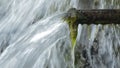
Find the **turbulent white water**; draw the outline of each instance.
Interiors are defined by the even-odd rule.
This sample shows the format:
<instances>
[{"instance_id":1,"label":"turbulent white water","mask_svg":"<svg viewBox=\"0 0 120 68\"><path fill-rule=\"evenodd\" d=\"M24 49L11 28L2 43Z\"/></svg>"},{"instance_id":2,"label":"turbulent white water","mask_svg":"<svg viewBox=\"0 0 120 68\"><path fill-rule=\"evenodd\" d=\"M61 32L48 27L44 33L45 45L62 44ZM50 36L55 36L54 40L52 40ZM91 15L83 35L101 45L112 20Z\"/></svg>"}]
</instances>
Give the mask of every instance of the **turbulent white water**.
<instances>
[{"instance_id":1,"label":"turbulent white water","mask_svg":"<svg viewBox=\"0 0 120 68\"><path fill-rule=\"evenodd\" d=\"M77 44L75 48L75 65L72 56L74 56L72 53L71 46L71 41L69 37L69 29L68 25L60 18L62 17L64 12L68 10L70 8L84 9L99 8L101 9L106 8L110 8L111 4L114 5L112 1L111 1L109 6L105 6L108 4L104 0L100 0L98 5L96 7L94 4L95 0L89 1L91 0L83 0L85 1L79 0L0 0L0 53L1 51L0 60L0 68L75 68L73 67L77 68L84 68L86 64L85 63L89 63L88 68L92 67L93 68L119 68L120 66L120 62L119 57L120 59L119 51L119 47L120 43L119 39L120 35L119 30L119 26L109 25L104 26L100 25L89 25L91 26L83 25L79 25L77 41ZM93 45L96 38L99 43L99 45L94 47L99 47L99 50L97 54L93 55L91 55L91 48ZM82 53L84 51L88 52L87 53L87 57L88 61L84 60L87 58L83 57L84 58L79 57ZM116 5L112 8L119 8L119 5ZM82 61L86 62L83 64ZM77 58L77 63L76 61Z\"/></svg>"},{"instance_id":2,"label":"turbulent white water","mask_svg":"<svg viewBox=\"0 0 120 68\"><path fill-rule=\"evenodd\" d=\"M2 54L1 53L0 60L0 68L67 68L67 67L71 68L73 67L73 63L71 57L71 45L69 37L69 29L67 25L62 21L60 17L62 16L62 11L66 11L67 10L72 6L70 1L66 0L61 1L61 0L37 0L2 0L0 3L1 7L0 8L1 12L0 17L1 17L0 22L0 50Z\"/></svg>"}]
</instances>

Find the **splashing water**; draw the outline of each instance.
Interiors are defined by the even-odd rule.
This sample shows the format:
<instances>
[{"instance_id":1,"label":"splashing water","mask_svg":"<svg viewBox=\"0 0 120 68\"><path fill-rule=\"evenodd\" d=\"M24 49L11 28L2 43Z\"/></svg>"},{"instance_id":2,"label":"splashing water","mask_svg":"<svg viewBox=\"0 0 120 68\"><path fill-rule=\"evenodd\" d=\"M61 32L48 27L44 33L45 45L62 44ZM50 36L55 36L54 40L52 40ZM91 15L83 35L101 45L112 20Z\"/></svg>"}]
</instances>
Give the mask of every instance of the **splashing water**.
<instances>
[{"instance_id":1,"label":"splashing water","mask_svg":"<svg viewBox=\"0 0 120 68\"><path fill-rule=\"evenodd\" d=\"M0 0L0 11L1 9L0 16L0 53L1 51L0 60L0 68L87 68L85 67L92 68L119 68L120 66L120 59L119 61L120 55L120 45L119 40L120 30L119 25L93 25L95 24L87 25L79 25L78 29L77 44L74 49L74 51L72 50L71 41L69 37L69 28L67 24L62 20L61 19L63 15L63 13L69 9L70 8L85 9L100 8L98 9L111 8L119 8L119 0L112 1L104 0L74 0Z\"/></svg>"},{"instance_id":2,"label":"splashing water","mask_svg":"<svg viewBox=\"0 0 120 68\"><path fill-rule=\"evenodd\" d=\"M1 37L0 44L1 45L0 48L1 53L2 53L0 57L0 68L65 68L69 67L69 68L73 67L73 63L71 57L71 44L69 36L69 29L67 25L61 20L62 12L67 10L66 8L70 8L70 1L66 0L67 1L63 0L65 2L64 4L61 0L55 1L57 0L48 1L50 0L13 0L7 1L9 0L5 0L0 2L1 4L1 10L3 10L2 14L1 12L0 27L1 27L0 32L1 33L0 36ZM64 5L65 6L67 7L64 8Z\"/></svg>"}]
</instances>

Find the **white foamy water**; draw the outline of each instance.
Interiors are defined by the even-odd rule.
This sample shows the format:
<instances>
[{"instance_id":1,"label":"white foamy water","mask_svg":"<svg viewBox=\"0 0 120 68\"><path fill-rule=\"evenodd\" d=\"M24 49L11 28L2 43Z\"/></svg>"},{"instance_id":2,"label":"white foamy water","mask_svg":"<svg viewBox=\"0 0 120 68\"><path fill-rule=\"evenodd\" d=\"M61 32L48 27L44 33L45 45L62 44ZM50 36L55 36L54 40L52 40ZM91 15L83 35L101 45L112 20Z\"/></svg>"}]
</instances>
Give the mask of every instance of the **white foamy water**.
<instances>
[{"instance_id":1,"label":"white foamy water","mask_svg":"<svg viewBox=\"0 0 120 68\"><path fill-rule=\"evenodd\" d=\"M112 0L109 2L104 1L106 0L100 0L96 8L96 6L94 3L96 0L66 0L0 0L0 52L0 68L87 68L85 67L91 68L89 67L96 68L119 68L120 66L120 62L119 57L120 59L119 51L120 45L119 36L120 38L119 28L120 30L119 25L104 25L106 26L100 25L93 25L93 24L89 26L87 25L79 25L78 32L77 40L77 44L75 47L74 51L72 50L71 45L71 41L69 35L70 33L68 25L62 20L61 19L64 14L69 8L85 9L100 8L98 9L111 8L119 8L119 4L114 4L117 3L117 0L114 1ZM97 51L96 53L94 49L92 49L93 45L96 49ZM86 57L83 56L83 51L85 55L86 53Z\"/></svg>"}]
</instances>

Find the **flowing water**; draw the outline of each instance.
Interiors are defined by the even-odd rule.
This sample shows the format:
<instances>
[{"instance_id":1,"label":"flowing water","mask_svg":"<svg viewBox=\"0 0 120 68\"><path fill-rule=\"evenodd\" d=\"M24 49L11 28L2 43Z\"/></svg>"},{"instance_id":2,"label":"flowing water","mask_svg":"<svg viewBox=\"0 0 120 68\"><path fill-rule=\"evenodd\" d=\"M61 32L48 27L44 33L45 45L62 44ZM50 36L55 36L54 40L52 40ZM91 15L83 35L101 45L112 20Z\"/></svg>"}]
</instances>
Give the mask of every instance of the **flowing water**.
<instances>
[{"instance_id":1,"label":"flowing water","mask_svg":"<svg viewBox=\"0 0 120 68\"><path fill-rule=\"evenodd\" d=\"M84 24L84 25L79 24L78 30L77 43L77 44L73 50L72 49L70 37L69 38L70 33L69 28L65 21L62 20L62 16L64 16L64 12L66 12L69 8L86 9L93 9L91 8L100 9L108 8L110 9L115 8L119 9L120 7L120 1L118 0L0 0L0 52L0 68L120 68L120 40L119 42L120 36L120 30L119 25L93 25L95 24L88 25Z\"/></svg>"}]
</instances>

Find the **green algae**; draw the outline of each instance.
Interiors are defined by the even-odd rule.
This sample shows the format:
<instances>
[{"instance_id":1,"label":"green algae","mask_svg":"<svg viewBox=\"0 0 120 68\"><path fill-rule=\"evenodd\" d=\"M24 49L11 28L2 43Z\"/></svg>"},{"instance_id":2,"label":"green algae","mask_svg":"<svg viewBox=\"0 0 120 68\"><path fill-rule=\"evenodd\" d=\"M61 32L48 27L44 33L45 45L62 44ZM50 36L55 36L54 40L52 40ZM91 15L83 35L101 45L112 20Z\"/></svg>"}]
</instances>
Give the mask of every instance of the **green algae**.
<instances>
[{"instance_id":1,"label":"green algae","mask_svg":"<svg viewBox=\"0 0 120 68\"><path fill-rule=\"evenodd\" d=\"M66 16L63 18L64 21L66 21L69 26L69 29L70 29L70 38L71 38L71 42L72 42L72 47L74 47L76 43L76 37L77 37L77 28L78 28L78 24L76 24L76 21L77 21L78 17L77 13L74 11L73 10L76 10L72 8L70 11L68 11L68 14L71 14L69 16ZM72 11L71 10L72 10Z\"/></svg>"}]
</instances>

